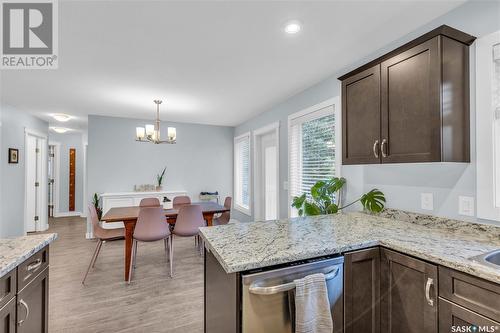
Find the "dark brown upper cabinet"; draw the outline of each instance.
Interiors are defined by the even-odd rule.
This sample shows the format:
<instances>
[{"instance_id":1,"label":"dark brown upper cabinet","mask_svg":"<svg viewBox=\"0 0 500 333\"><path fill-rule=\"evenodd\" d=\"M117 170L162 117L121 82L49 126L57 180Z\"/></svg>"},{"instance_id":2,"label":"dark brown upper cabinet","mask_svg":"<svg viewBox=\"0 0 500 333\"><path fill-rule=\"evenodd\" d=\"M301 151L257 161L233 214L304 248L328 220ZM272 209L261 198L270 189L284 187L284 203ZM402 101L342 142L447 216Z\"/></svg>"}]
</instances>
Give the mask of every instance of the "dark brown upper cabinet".
<instances>
[{"instance_id":1,"label":"dark brown upper cabinet","mask_svg":"<svg viewBox=\"0 0 500 333\"><path fill-rule=\"evenodd\" d=\"M469 46L476 38L447 26L442 26L339 78L342 82L343 164L409 163L414 162L470 162L469 131Z\"/></svg>"}]
</instances>

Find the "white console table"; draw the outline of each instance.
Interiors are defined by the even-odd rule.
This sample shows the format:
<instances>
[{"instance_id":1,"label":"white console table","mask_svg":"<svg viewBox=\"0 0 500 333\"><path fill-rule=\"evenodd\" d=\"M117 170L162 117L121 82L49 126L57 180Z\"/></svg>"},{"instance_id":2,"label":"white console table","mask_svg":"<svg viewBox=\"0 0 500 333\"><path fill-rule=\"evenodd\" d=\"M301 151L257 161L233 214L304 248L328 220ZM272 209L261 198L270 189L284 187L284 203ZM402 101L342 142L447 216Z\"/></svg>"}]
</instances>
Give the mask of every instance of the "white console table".
<instances>
[{"instance_id":1,"label":"white console table","mask_svg":"<svg viewBox=\"0 0 500 333\"><path fill-rule=\"evenodd\" d=\"M104 214L110 209L116 207L138 206L141 200L145 198L158 198L163 205L165 209L172 208L172 201L174 197L179 196L187 195L187 191L154 191L150 192L128 192L106 193L101 194L103 213ZM101 227L108 229L124 227L122 222L115 223L103 223ZM170 202L163 203L164 196L168 198Z\"/></svg>"}]
</instances>

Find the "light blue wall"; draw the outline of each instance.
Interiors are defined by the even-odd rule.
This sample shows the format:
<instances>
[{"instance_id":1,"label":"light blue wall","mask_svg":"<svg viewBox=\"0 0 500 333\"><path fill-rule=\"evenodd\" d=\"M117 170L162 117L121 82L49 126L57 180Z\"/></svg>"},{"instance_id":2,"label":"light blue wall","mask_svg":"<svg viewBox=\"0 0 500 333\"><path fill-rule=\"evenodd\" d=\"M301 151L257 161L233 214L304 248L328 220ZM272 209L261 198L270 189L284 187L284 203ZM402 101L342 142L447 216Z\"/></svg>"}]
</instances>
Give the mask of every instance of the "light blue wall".
<instances>
[{"instance_id":1,"label":"light blue wall","mask_svg":"<svg viewBox=\"0 0 500 333\"><path fill-rule=\"evenodd\" d=\"M83 186L84 158L82 133L78 132L69 132L62 134L55 133L51 131L49 135L49 142L60 142L59 196L59 212L64 213L69 211L69 150L72 148L76 149L75 183L75 212L84 213L83 206Z\"/></svg>"},{"instance_id":2,"label":"light blue wall","mask_svg":"<svg viewBox=\"0 0 500 333\"><path fill-rule=\"evenodd\" d=\"M234 127L227 127L181 123L163 122L162 133L166 133L166 125L177 127L177 144L173 145L164 144L156 145L135 141L135 128L151 122L151 119L147 120L96 116L89 116L88 129L88 151L87 155L88 179L88 198L94 193L132 191L135 184L156 184L156 176L166 165L167 169L163 186L165 190L186 190L193 200L197 202L200 191L213 191L218 190L222 198L232 194L233 174L233 145Z\"/></svg>"},{"instance_id":3,"label":"light blue wall","mask_svg":"<svg viewBox=\"0 0 500 333\"><path fill-rule=\"evenodd\" d=\"M24 206L25 184L25 160L24 162L25 128L27 128L48 135L48 123L28 114L15 109L13 107L3 105L1 115L1 140L0 152L2 165L1 170L1 191L2 210L0 218L0 237L19 236L24 234ZM15 148L19 149L19 164L8 164L8 148Z\"/></svg>"},{"instance_id":4,"label":"light blue wall","mask_svg":"<svg viewBox=\"0 0 500 333\"><path fill-rule=\"evenodd\" d=\"M348 179L347 200L351 199L361 193L375 187L381 189L386 195L389 207L429 213L420 209L420 193L429 192L434 194L434 210L431 214L447 217L475 221L476 219L458 215L458 195L475 196L476 189L475 142L475 48L473 44L471 53L471 164L455 163L409 164L392 165L342 166L342 175ZM354 59L352 64L312 87L290 98L267 111L235 128L235 136L280 120L280 217L286 217L288 210L288 192L283 189L283 182L287 180L288 168L287 154L288 148L287 135L287 119L289 115L326 100L340 95L340 85L337 77L397 47L442 24L446 24L478 37L500 30L500 3L495 1L470 1L402 38L369 55L359 55L359 59ZM252 217L239 213L234 213L235 218L242 220L252 220Z\"/></svg>"}]
</instances>

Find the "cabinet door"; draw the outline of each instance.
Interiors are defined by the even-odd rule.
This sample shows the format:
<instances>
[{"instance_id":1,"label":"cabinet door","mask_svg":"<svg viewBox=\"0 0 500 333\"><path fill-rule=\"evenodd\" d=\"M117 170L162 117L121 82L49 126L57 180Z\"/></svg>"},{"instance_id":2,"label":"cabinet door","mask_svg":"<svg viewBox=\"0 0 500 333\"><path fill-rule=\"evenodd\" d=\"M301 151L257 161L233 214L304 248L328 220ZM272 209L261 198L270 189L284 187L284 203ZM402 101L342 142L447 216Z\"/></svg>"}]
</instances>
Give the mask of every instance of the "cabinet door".
<instances>
[{"instance_id":1,"label":"cabinet door","mask_svg":"<svg viewBox=\"0 0 500 333\"><path fill-rule=\"evenodd\" d=\"M419 162L425 162L440 161L441 141L441 115L440 87L441 81L439 43L439 36L431 39L385 61L381 65L381 88L382 140L381 144L382 156L382 163Z\"/></svg>"},{"instance_id":2,"label":"cabinet door","mask_svg":"<svg viewBox=\"0 0 500 333\"><path fill-rule=\"evenodd\" d=\"M385 249L381 249L381 332L388 333L398 333L402 332L409 333L434 333L438 331L437 305L437 268L436 266L414 258Z\"/></svg>"},{"instance_id":3,"label":"cabinet door","mask_svg":"<svg viewBox=\"0 0 500 333\"><path fill-rule=\"evenodd\" d=\"M23 289L18 293L17 300L17 322L18 324L17 333L44 333L48 332L48 290L49 268L47 268Z\"/></svg>"},{"instance_id":4,"label":"cabinet door","mask_svg":"<svg viewBox=\"0 0 500 333\"><path fill-rule=\"evenodd\" d=\"M359 332L368 333L376 333L380 332L380 250L378 247L345 254L344 269L344 323L345 333L355 333Z\"/></svg>"},{"instance_id":5,"label":"cabinet door","mask_svg":"<svg viewBox=\"0 0 500 333\"><path fill-rule=\"evenodd\" d=\"M343 164L359 164L380 163L380 69L380 64L373 67L346 79L342 83L342 124Z\"/></svg>"},{"instance_id":6,"label":"cabinet door","mask_svg":"<svg viewBox=\"0 0 500 333\"><path fill-rule=\"evenodd\" d=\"M16 299L14 296L4 307L0 308L0 333L15 333L16 325Z\"/></svg>"},{"instance_id":7,"label":"cabinet door","mask_svg":"<svg viewBox=\"0 0 500 333\"><path fill-rule=\"evenodd\" d=\"M500 323L494 321L453 303L439 297L439 333L464 332L494 332L500 327ZM476 328L475 331L473 327L478 327L482 330Z\"/></svg>"}]
</instances>

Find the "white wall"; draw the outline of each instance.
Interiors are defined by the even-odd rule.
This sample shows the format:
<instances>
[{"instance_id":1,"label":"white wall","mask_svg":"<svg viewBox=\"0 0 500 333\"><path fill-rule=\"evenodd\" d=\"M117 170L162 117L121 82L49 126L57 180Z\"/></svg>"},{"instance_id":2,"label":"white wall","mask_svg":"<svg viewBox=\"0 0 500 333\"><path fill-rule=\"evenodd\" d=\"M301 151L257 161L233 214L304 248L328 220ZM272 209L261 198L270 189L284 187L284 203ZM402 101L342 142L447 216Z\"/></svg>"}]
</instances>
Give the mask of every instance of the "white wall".
<instances>
[{"instance_id":1,"label":"white wall","mask_svg":"<svg viewBox=\"0 0 500 333\"><path fill-rule=\"evenodd\" d=\"M31 129L48 135L48 124L40 119L9 106L3 105L1 115L1 138L0 142L1 168L1 194L2 208L0 219L0 237L19 236L24 234L24 206L25 184L25 163L24 159L25 155L24 149L25 141L25 128ZM8 164L8 148L14 148L19 149L19 164Z\"/></svg>"},{"instance_id":2,"label":"white wall","mask_svg":"<svg viewBox=\"0 0 500 333\"><path fill-rule=\"evenodd\" d=\"M69 212L69 150L72 148L76 149L75 183L75 212L83 213L83 196L84 184L83 180L84 164L83 139L83 134L80 132L69 132L62 134L60 134L50 131L49 136L49 141L60 143L60 155L59 159L60 163L59 168L59 213L65 213Z\"/></svg>"},{"instance_id":3,"label":"white wall","mask_svg":"<svg viewBox=\"0 0 500 333\"><path fill-rule=\"evenodd\" d=\"M186 190L194 201L198 200L199 191L219 191L222 199L227 195L232 195L233 173L233 142L234 128L228 127L192 124L163 122L162 133L166 133L166 126L173 126L177 128L177 144L173 145L165 144L157 145L135 141L135 128L148 123L152 123L152 119L146 120L96 116L89 116L88 126L87 181L89 199L94 193L132 191L135 184L156 184L156 176L166 165L167 169L163 185L165 190Z\"/></svg>"},{"instance_id":4,"label":"white wall","mask_svg":"<svg viewBox=\"0 0 500 333\"><path fill-rule=\"evenodd\" d=\"M471 163L439 163L359 166L343 166L341 173L348 181L347 200L354 198L362 192L377 187L385 193L388 200L387 206L417 212L424 212L445 217L476 221L476 218L468 218L458 214L458 195L475 196L476 187L475 182L476 169L475 164L475 48L473 44L471 51ZM352 65L332 75L310 88L290 98L271 109L237 127L235 131L235 136L276 121L281 122L280 137L280 207L281 217L286 217L288 210L288 192L283 189L283 182L287 180L288 163L287 158L288 143L287 138L287 117L291 114L340 95L340 84L337 77L397 47L442 24L446 24L478 37L485 35L500 29L500 3L495 1L471 1L423 26L412 33L369 55L359 55L359 59L353 59ZM420 196L422 192L434 193L434 211L421 211L420 206ZM236 213L235 218L242 220L252 220L252 216Z\"/></svg>"}]
</instances>

